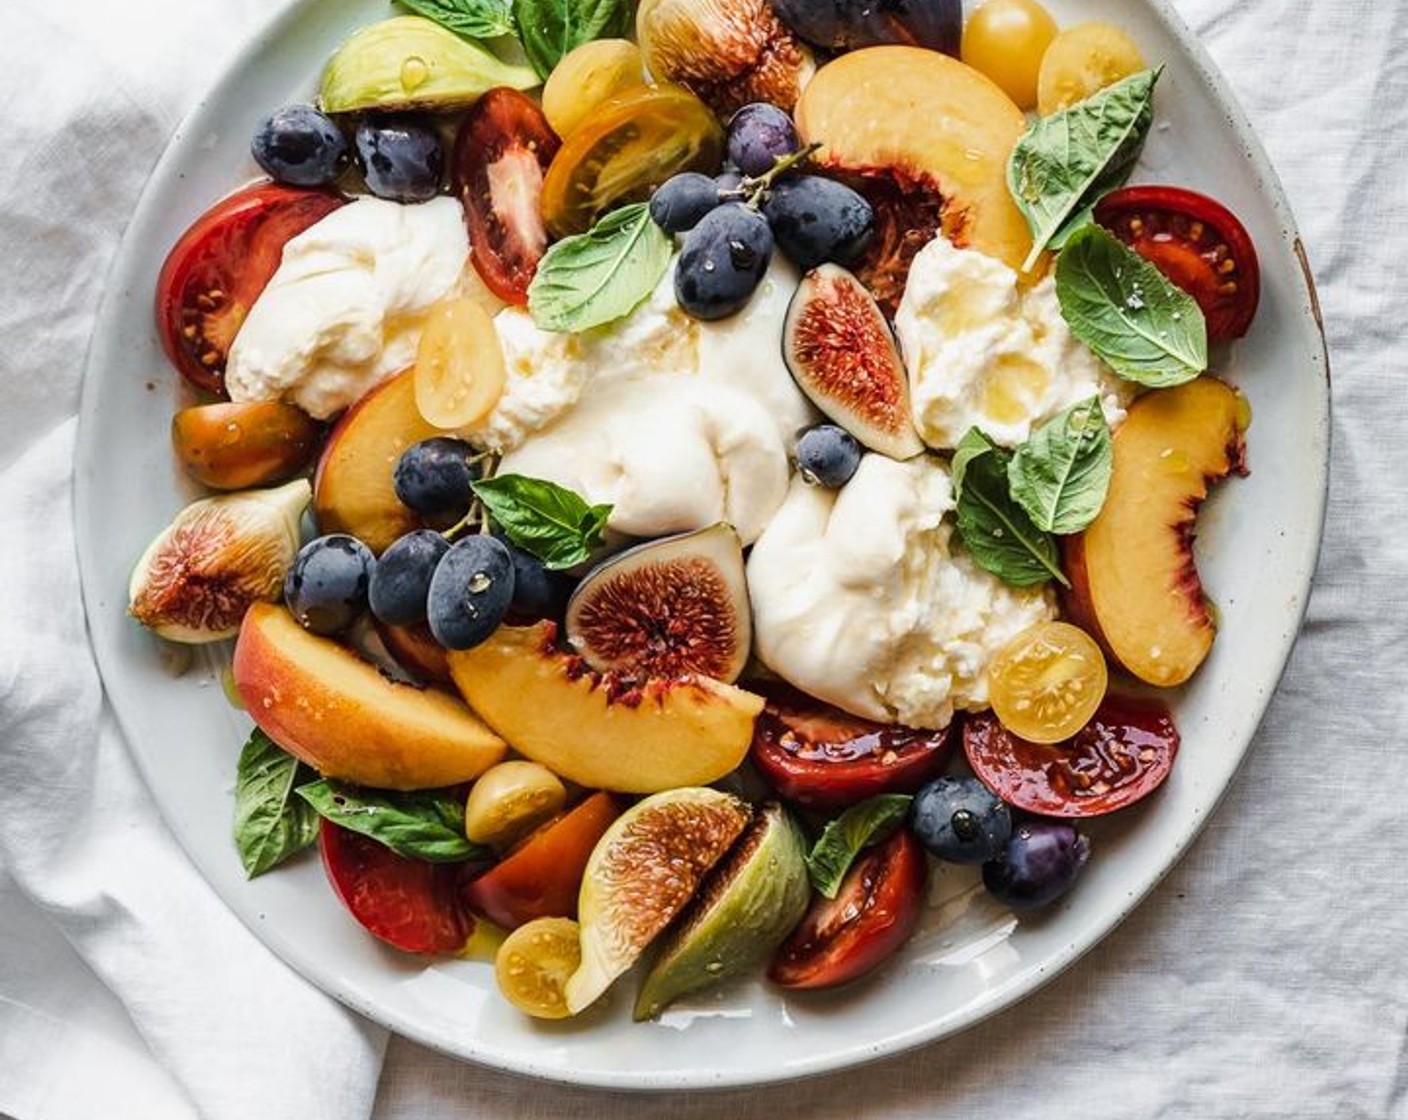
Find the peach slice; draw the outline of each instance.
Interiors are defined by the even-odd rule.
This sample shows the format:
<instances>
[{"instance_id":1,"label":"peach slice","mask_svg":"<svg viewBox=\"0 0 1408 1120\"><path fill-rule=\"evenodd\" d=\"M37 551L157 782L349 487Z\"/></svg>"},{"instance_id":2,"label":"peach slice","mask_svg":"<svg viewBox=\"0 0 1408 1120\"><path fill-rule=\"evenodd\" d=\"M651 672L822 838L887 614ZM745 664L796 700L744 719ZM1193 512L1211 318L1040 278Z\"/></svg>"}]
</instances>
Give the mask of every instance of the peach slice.
<instances>
[{"instance_id":1,"label":"peach slice","mask_svg":"<svg viewBox=\"0 0 1408 1120\"><path fill-rule=\"evenodd\" d=\"M476 649L449 653L451 673L463 696L479 715L519 752L567 779L592 788L631 793L652 793L678 787L704 785L725 776L741 763L751 741L754 722L764 705L763 698L705 677L633 682L591 670L582 659L556 648L557 625L545 622L526 628L504 627Z\"/></svg>"},{"instance_id":2,"label":"peach slice","mask_svg":"<svg viewBox=\"0 0 1408 1120\"><path fill-rule=\"evenodd\" d=\"M1025 116L997 85L973 68L936 52L907 46L880 46L850 52L825 65L805 88L795 110L798 129L804 139L823 143L818 162L848 178L877 208L877 237L856 271L888 311L896 307L913 256L937 229L959 246L977 249L1019 270L1032 244L1027 224L1011 199L1006 182L1006 163L1026 124Z\"/></svg>"},{"instance_id":3,"label":"peach slice","mask_svg":"<svg viewBox=\"0 0 1408 1120\"><path fill-rule=\"evenodd\" d=\"M1149 392L1135 401L1113 439L1114 465L1108 497L1099 517L1082 533L1065 539L1065 568L1073 586L1066 603L1067 615L1097 638L1111 656L1140 680L1170 688L1188 680L1211 650L1217 624L1205 598L1192 551L1197 511L1211 484L1233 472L1244 473L1245 433L1249 417L1245 400L1227 384L1207 375L1179 387Z\"/></svg>"},{"instance_id":4,"label":"peach slice","mask_svg":"<svg viewBox=\"0 0 1408 1120\"><path fill-rule=\"evenodd\" d=\"M417 515L399 501L394 490L393 473L400 455L413 444L443 433L424 420L416 408L413 370L397 374L368 393L343 416L329 436L315 475L314 508L321 533L343 532L358 537L377 555L402 535L421 526Z\"/></svg>"},{"instance_id":5,"label":"peach slice","mask_svg":"<svg viewBox=\"0 0 1408 1120\"><path fill-rule=\"evenodd\" d=\"M505 743L456 698L439 690L424 690L391 681L347 648L304 630L283 606L259 602L246 613L233 658L233 679L251 717L276 743L327 776L378 788L406 790L439 787L472 780L506 755Z\"/></svg>"}]
</instances>

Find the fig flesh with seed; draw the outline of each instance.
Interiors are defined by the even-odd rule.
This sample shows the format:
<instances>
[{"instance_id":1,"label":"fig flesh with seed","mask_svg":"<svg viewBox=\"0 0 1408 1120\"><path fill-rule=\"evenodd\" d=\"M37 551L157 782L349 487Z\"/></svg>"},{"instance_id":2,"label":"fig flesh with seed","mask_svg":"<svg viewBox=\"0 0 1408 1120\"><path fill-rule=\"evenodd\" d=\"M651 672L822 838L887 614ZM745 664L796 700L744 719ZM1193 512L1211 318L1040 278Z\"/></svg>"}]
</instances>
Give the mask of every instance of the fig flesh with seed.
<instances>
[{"instance_id":1,"label":"fig flesh with seed","mask_svg":"<svg viewBox=\"0 0 1408 1120\"><path fill-rule=\"evenodd\" d=\"M641 678L672 679L693 675L730 683L737 679L748 659L751 643L751 619L741 541L732 526L722 522L700 530L641 544L602 563L583 580L569 601L565 622L569 644L593 669Z\"/></svg>"},{"instance_id":2,"label":"fig flesh with seed","mask_svg":"<svg viewBox=\"0 0 1408 1120\"><path fill-rule=\"evenodd\" d=\"M789 370L801 389L821 411L870 449L902 461L919 454L924 448L912 422L907 374L892 332L875 300L853 274L837 265L827 264L807 272L793 297L784 324L783 355Z\"/></svg>"}]
</instances>

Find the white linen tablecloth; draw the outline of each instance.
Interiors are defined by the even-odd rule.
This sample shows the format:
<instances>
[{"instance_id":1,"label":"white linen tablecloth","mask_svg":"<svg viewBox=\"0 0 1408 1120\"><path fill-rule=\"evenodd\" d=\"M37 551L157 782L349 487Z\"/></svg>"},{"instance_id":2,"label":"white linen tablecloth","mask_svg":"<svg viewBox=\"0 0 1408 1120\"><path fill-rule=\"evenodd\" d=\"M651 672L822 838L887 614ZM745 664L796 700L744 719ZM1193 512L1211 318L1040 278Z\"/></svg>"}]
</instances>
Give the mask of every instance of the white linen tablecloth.
<instances>
[{"instance_id":1,"label":"white linen tablecloth","mask_svg":"<svg viewBox=\"0 0 1408 1120\"><path fill-rule=\"evenodd\" d=\"M10 0L0 38L4 179L0 184L0 1111L22 1120L249 1118L420 1120L444 1116L554 1120L640 1117L987 1118L1408 1118L1408 861L1403 852L1408 761L1408 477L1402 465L1408 398L1403 332L1408 303L1408 11L1406 0L1176 0L1240 95L1287 187L1318 277L1335 369L1335 451L1329 526L1305 631L1246 766L1198 843L1134 916L1066 975L1016 1008L957 1038L880 1065L774 1089L639 1098L538 1085L451 1061L385 1034L304 985L227 913L178 850L142 786L104 702L83 629L70 522L71 460L82 358L111 259L144 180L175 125L237 43L280 6L280 0Z\"/></svg>"}]
</instances>

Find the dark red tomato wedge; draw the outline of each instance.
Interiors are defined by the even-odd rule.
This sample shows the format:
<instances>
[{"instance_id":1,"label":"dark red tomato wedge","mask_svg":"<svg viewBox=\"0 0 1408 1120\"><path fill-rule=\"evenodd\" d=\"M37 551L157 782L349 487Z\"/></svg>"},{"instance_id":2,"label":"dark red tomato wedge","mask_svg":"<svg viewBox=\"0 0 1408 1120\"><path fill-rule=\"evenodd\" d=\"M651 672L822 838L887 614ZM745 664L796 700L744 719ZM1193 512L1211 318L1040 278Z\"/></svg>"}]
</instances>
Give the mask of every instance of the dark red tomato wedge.
<instances>
[{"instance_id":1,"label":"dark red tomato wedge","mask_svg":"<svg viewBox=\"0 0 1408 1120\"><path fill-rule=\"evenodd\" d=\"M536 102L516 90L501 86L485 93L466 117L458 132L454 157L454 184L465 210L473 263L487 286L509 304L525 305L529 286L547 246L548 236L542 213L541 198L544 176L561 143Z\"/></svg>"},{"instance_id":2,"label":"dark red tomato wedge","mask_svg":"<svg viewBox=\"0 0 1408 1120\"><path fill-rule=\"evenodd\" d=\"M879 724L856 717L789 689L767 688L768 704L756 723L751 749L752 760L781 798L796 804L825 811L843 808L881 793L913 792L941 771L952 750L953 730L933 731Z\"/></svg>"},{"instance_id":3,"label":"dark red tomato wedge","mask_svg":"<svg viewBox=\"0 0 1408 1120\"><path fill-rule=\"evenodd\" d=\"M863 853L847 874L834 900L818 898L775 956L768 973L770 979L783 987L798 989L829 988L844 984L871 972L894 954L914 932L923 910L927 879L927 862L921 844L903 828L883 844Z\"/></svg>"},{"instance_id":4,"label":"dark red tomato wedge","mask_svg":"<svg viewBox=\"0 0 1408 1120\"><path fill-rule=\"evenodd\" d=\"M460 865L430 863L403 857L374 840L323 820L320 825L320 847L324 868L336 894L355 919L373 936L402 951L420 954L452 953L461 949L474 928L474 919L460 907L455 886L462 871Z\"/></svg>"},{"instance_id":5,"label":"dark red tomato wedge","mask_svg":"<svg viewBox=\"0 0 1408 1120\"><path fill-rule=\"evenodd\" d=\"M964 748L974 773L1003 800L1015 807L1046 816L1068 818L1103 815L1132 805L1157 789L1169 775L1177 754L1180 737L1168 708L1160 700L1109 694L1088 724L1072 738L1052 745L1035 744L1014 736L989 712L966 718L963 731Z\"/></svg>"},{"instance_id":6,"label":"dark red tomato wedge","mask_svg":"<svg viewBox=\"0 0 1408 1120\"><path fill-rule=\"evenodd\" d=\"M1137 186L1114 191L1099 202L1094 213L1096 221L1162 271L1167 278L1195 299L1206 317L1209 340L1227 340L1244 336L1252 321L1259 301L1259 262L1251 239L1242 223L1222 204L1200 193L1169 186Z\"/></svg>"},{"instance_id":7,"label":"dark red tomato wedge","mask_svg":"<svg viewBox=\"0 0 1408 1120\"><path fill-rule=\"evenodd\" d=\"M284 244L348 201L334 192L264 184L241 190L213 206L186 231L168 255L158 279L156 295L157 326L165 352L183 377L202 389L223 395L225 365L231 345L251 306L280 265Z\"/></svg>"}]
</instances>

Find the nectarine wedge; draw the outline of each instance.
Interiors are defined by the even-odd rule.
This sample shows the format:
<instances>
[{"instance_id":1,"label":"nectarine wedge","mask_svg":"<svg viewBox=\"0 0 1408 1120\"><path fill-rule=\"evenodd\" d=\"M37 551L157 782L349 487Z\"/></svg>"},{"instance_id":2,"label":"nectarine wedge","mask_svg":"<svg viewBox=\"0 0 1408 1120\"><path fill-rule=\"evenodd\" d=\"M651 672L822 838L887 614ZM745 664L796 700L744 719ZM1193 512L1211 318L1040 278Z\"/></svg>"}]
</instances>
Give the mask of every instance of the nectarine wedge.
<instances>
[{"instance_id":1,"label":"nectarine wedge","mask_svg":"<svg viewBox=\"0 0 1408 1120\"><path fill-rule=\"evenodd\" d=\"M449 653L451 675L470 706L516 750L570 780L592 788L631 793L651 793L678 787L703 785L723 777L740 764L751 742L754 721L765 704L761 697L705 677L630 683L590 670L580 658L557 649L555 624L544 622L528 628L502 627L486 642L474 649Z\"/></svg>"},{"instance_id":2,"label":"nectarine wedge","mask_svg":"<svg viewBox=\"0 0 1408 1120\"><path fill-rule=\"evenodd\" d=\"M1084 532L1066 539L1064 559L1072 589L1067 598L1067 614L1096 637L1110 655L1136 677L1153 685L1173 687L1189 679L1210 651L1217 626L1204 594L1191 550L1197 511L1211 483L1244 468L1244 437L1249 415L1244 401L1233 388L1206 375L1179 387L1152 391L1135 401L1113 439L1114 465L1107 501L1098 517Z\"/></svg>"},{"instance_id":3,"label":"nectarine wedge","mask_svg":"<svg viewBox=\"0 0 1408 1120\"><path fill-rule=\"evenodd\" d=\"M246 614L234 652L233 674L236 687L255 722L279 745L327 776L377 788L405 790L439 787L471 780L504 757L506 744L457 699L447 693L393 682L347 648L304 630L281 604L258 603Z\"/></svg>"}]
</instances>

